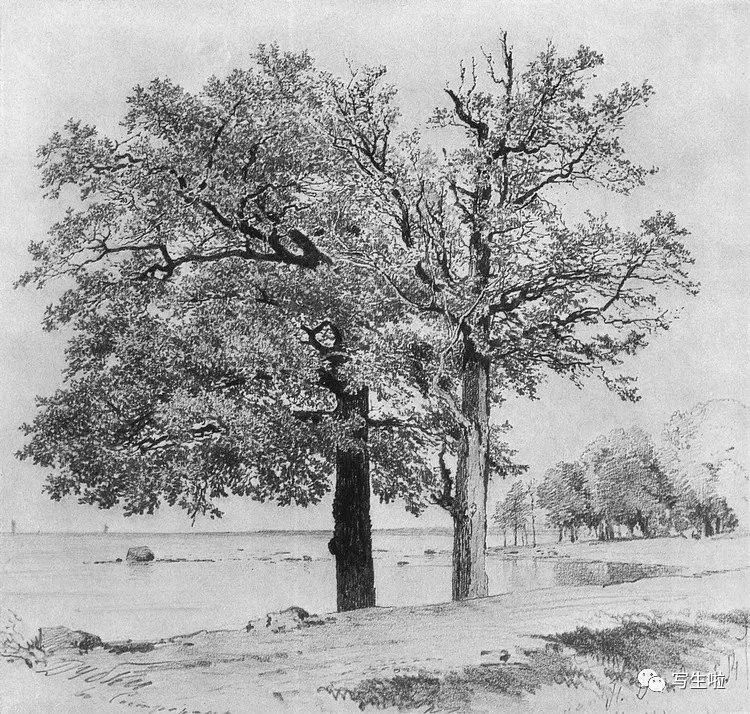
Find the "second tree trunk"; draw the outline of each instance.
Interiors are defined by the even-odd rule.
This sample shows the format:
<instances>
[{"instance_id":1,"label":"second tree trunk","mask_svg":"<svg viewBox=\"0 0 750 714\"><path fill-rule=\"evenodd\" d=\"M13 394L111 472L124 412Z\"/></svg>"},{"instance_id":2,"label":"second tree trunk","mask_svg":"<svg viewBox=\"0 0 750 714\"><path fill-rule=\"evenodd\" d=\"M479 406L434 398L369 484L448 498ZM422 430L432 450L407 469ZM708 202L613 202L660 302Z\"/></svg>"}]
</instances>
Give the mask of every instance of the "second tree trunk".
<instances>
[{"instance_id":1,"label":"second tree trunk","mask_svg":"<svg viewBox=\"0 0 750 714\"><path fill-rule=\"evenodd\" d=\"M481 597L488 595L488 581L485 568L487 492L489 477L489 362L472 351L465 359L462 389L462 411L467 423L464 427L457 455L455 492L452 596L454 600Z\"/></svg>"}]
</instances>

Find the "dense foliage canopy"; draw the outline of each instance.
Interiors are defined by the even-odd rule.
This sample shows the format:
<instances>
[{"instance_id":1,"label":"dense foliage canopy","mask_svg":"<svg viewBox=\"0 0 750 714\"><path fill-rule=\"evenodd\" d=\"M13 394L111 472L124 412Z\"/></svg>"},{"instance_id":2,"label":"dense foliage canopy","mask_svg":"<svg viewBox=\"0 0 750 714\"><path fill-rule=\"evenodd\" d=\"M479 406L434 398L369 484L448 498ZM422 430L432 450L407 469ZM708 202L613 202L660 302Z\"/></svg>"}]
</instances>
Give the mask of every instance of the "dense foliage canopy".
<instances>
[{"instance_id":1,"label":"dense foliage canopy","mask_svg":"<svg viewBox=\"0 0 750 714\"><path fill-rule=\"evenodd\" d=\"M48 196L72 204L44 241L31 245L35 266L20 282L39 286L62 278L68 289L47 312L46 329L71 328L64 387L40 401L37 418L24 428L31 438L21 455L54 470L47 487L54 499L73 492L84 502L109 507L122 501L126 514L153 511L162 500L196 513L220 514L216 500L229 493L304 505L318 501L329 488L335 452L344 445L356 448L366 425L375 491L386 501L402 495L415 513L424 507L433 477L429 433L439 416L418 401L424 344L410 331L403 303L373 274L341 259L342 251L364 246L358 204L351 200L346 158L329 140L326 95L328 83L306 54L281 53L274 47L259 50L256 67L211 80L196 94L162 79L134 90L119 138L101 137L95 128L72 120L39 151ZM364 417L341 413L338 400L365 387L372 396L372 410Z\"/></svg>"}]
</instances>

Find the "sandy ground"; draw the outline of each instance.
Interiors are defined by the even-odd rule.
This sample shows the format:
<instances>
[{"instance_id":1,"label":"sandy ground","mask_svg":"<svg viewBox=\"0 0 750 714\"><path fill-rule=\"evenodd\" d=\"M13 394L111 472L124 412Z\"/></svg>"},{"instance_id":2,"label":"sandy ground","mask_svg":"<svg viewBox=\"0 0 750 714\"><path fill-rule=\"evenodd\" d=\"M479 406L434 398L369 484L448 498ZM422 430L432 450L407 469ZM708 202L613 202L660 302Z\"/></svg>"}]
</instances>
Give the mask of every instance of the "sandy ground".
<instances>
[{"instance_id":1,"label":"sandy ground","mask_svg":"<svg viewBox=\"0 0 750 714\"><path fill-rule=\"evenodd\" d=\"M750 566L750 535L746 534L736 535L729 534L700 540L677 537L648 539L644 540L625 540L606 542L595 540L579 542L574 544L564 541L551 547L560 555L582 560L596 560L616 562L627 562L651 565L664 565L677 566L686 572L697 573L744 568ZM519 554L533 552L532 548L519 548Z\"/></svg>"},{"instance_id":2,"label":"sandy ground","mask_svg":"<svg viewBox=\"0 0 750 714\"><path fill-rule=\"evenodd\" d=\"M696 612L721 612L748 607L750 587L750 538L744 537L690 541L672 538L647 541L562 545L557 549L561 557L680 566L680 574L609 586L560 587L513 593L473 601L421 607L379 608L335 615L326 624L288 632L252 631L198 632L157 645L152 651L115 654L98 649L82 656L51 657L46 676L15 665L0 663L0 713L133 711L197 713L359 711L353 702L333 699L330 692L353 686L367 678L430 672L438 675L483 662L482 651L508 650L511 663L524 662L523 650L543 646L534 636L570 631L579 626L610 627L623 615L657 613L691 619ZM600 690L547 687L516 702L509 711L668 711L749 711L750 692L744 643L738 644L736 677L724 691L690 691L653 694L639 701L634 689L617 692L606 702ZM496 702L489 702L476 711L498 711Z\"/></svg>"}]
</instances>

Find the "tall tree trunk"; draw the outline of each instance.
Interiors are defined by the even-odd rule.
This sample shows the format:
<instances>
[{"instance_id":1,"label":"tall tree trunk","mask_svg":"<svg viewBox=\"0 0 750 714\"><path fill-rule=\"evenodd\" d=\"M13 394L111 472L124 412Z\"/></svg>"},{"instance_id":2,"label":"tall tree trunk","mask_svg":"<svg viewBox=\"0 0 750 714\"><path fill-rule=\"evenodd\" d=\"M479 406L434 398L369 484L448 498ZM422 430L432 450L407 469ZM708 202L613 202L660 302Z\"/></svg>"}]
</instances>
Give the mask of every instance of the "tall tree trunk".
<instances>
[{"instance_id":1,"label":"tall tree trunk","mask_svg":"<svg viewBox=\"0 0 750 714\"><path fill-rule=\"evenodd\" d=\"M488 595L488 581L485 569L487 491L489 475L489 362L474 351L473 345L469 341L465 351L462 390L462 412L468 423L463 429L457 457L455 493L452 595L454 600L481 597Z\"/></svg>"},{"instance_id":2,"label":"tall tree trunk","mask_svg":"<svg viewBox=\"0 0 750 714\"><path fill-rule=\"evenodd\" d=\"M643 538L650 538L650 531L649 527L648 518L638 510L636 516L638 526L641 531Z\"/></svg>"},{"instance_id":3,"label":"tall tree trunk","mask_svg":"<svg viewBox=\"0 0 750 714\"><path fill-rule=\"evenodd\" d=\"M355 435L359 441L358 446L346 449L338 449L336 457L336 483L333 507L334 525L334 535L329 544L329 549L336 561L337 585L337 610L342 611L371 607L376 605L371 532L369 458L367 446L367 428L365 425ZM367 387L352 395L343 392L338 395L338 408L342 418L350 418L356 415L366 418L369 410L369 395Z\"/></svg>"},{"instance_id":4,"label":"tall tree trunk","mask_svg":"<svg viewBox=\"0 0 750 714\"><path fill-rule=\"evenodd\" d=\"M518 531L517 527L514 527L513 532L514 530L514 547L517 547L518 545L518 541L517 534L518 536Z\"/></svg>"}]
</instances>

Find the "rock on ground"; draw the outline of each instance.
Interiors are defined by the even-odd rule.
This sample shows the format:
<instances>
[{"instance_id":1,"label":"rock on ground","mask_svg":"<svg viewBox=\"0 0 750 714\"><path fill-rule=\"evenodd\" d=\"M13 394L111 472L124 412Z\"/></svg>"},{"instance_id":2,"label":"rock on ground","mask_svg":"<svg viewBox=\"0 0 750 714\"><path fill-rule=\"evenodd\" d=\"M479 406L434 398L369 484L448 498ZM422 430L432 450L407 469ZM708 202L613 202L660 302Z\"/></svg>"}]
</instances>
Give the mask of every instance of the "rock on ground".
<instances>
[{"instance_id":1,"label":"rock on ground","mask_svg":"<svg viewBox=\"0 0 750 714\"><path fill-rule=\"evenodd\" d=\"M72 649L82 652L86 652L95 648L103 645L101 638L96 635L83 631L75 630L62 626L43 628L40 630L41 638L41 647L48 654L54 653L61 650Z\"/></svg>"},{"instance_id":2,"label":"rock on ground","mask_svg":"<svg viewBox=\"0 0 750 714\"><path fill-rule=\"evenodd\" d=\"M316 615L311 615L304 609L298 606L292 606L287 609L268 613L265 617L249 621L246 627L246 631L265 629L267 628L274 632L281 632L303 628L313 625L324 624L322 620L318 619Z\"/></svg>"}]
</instances>

